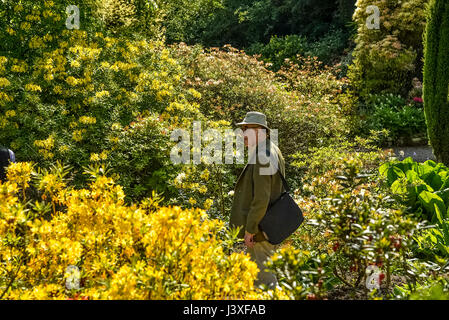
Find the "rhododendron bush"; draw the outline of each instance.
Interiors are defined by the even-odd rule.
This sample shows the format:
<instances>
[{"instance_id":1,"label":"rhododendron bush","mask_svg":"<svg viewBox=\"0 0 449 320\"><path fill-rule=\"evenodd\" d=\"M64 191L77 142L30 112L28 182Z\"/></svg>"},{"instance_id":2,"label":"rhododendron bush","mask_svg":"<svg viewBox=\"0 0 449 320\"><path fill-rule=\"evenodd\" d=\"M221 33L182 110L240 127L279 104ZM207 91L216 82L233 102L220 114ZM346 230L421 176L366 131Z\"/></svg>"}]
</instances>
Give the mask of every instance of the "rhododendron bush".
<instances>
[{"instance_id":1,"label":"rhododendron bush","mask_svg":"<svg viewBox=\"0 0 449 320\"><path fill-rule=\"evenodd\" d=\"M171 146L169 131L175 128L189 127L193 119L206 121L199 111L197 102L202 96L193 89L188 90L181 87L184 70L161 41L112 36L95 29L90 20L82 20L81 29L67 30L65 24L66 8L62 3L50 1L25 1L19 4L8 3L0 7L0 16L14 16L13 24L1 25L0 46L0 143L15 151L18 160L38 162L41 167L48 167L58 160L72 166L75 173L73 183L81 187L86 182L81 167L100 162L108 164L129 197L139 199L152 190L165 193L169 196L177 195L176 189L168 184L183 168L171 166L169 154ZM89 5L79 7L83 17Z\"/></svg>"},{"instance_id":2,"label":"rhododendron bush","mask_svg":"<svg viewBox=\"0 0 449 320\"><path fill-rule=\"evenodd\" d=\"M123 189L111 178L98 173L89 172L91 181L86 189L75 189L66 186L64 173L68 169L58 164L47 172L35 171L32 163L16 163L9 166L7 173L8 181L0 184L0 288L0 297L6 299L61 299L79 297L94 299L230 299L263 298L267 293L255 292L253 285L257 272L257 266L243 253L229 253L225 251L224 225L222 221L209 219L203 210L159 206L157 197L149 198L141 203L128 206L124 203ZM66 286L67 277L66 268L74 265L80 269L80 287L69 290Z\"/></svg>"}]
</instances>

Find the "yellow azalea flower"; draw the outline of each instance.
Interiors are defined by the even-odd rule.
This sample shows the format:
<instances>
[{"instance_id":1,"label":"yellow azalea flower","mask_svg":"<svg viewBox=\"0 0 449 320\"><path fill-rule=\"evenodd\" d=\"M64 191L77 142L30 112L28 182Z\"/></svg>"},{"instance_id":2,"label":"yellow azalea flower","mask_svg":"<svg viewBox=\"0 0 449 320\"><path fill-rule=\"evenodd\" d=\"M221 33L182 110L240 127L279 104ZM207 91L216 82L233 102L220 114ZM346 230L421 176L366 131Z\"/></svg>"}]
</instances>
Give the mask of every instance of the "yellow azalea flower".
<instances>
[{"instance_id":1,"label":"yellow azalea flower","mask_svg":"<svg viewBox=\"0 0 449 320\"><path fill-rule=\"evenodd\" d=\"M199 192L203 194L207 192L208 189L207 188L205 185L202 185L198 190Z\"/></svg>"},{"instance_id":2,"label":"yellow azalea flower","mask_svg":"<svg viewBox=\"0 0 449 320\"><path fill-rule=\"evenodd\" d=\"M95 117L83 116L79 118L79 122L85 124L94 124L96 123L96 119Z\"/></svg>"},{"instance_id":3,"label":"yellow azalea flower","mask_svg":"<svg viewBox=\"0 0 449 320\"><path fill-rule=\"evenodd\" d=\"M54 79L54 75L50 73L49 73L45 75L44 78L46 81L50 81Z\"/></svg>"},{"instance_id":4,"label":"yellow azalea flower","mask_svg":"<svg viewBox=\"0 0 449 320\"><path fill-rule=\"evenodd\" d=\"M28 22L22 22L20 26L21 29L26 31L30 30L31 26L32 25Z\"/></svg>"},{"instance_id":5,"label":"yellow azalea flower","mask_svg":"<svg viewBox=\"0 0 449 320\"><path fill-rule=\"evenodd\" d=\"M204 209L206 210L210 209L211 205L212 207L213 201L212 199L206 199L203 205Z\"/></svg>"},{"instance_id":6,"label":"yellow azalea flower","mask_svg":"<svg viewBox=\"0 0 449 320\"><path fill-rule=\"evenodd\" d=\"M196 98L199 98L197 99L201 98L201 93L200 93L194 89L193 88L189 88L191 89L188 89L188 92L193 96Z\"/></svg>"},{"instance_id":7,"label":"yellow azalea flower","mask_svg":"<svg viewBox=\"0 0 449 320\"><path fill-rule=\"evenodd\" d=\"M29 187L29 183L31 179L31 175L33 168L33 164L30 162L18 162L16 163L11 163L7 168L7 178L8 180L16 182L23 189L25 189Z\"/></svg>"},{"instance_id":8,"label":"yellow azalea flower","mask_svg":"<svg viewBox=\"0 0 449 320\"><path fill-rule=\"evenodd\" d=\"M161 102L165 96L169 96L172 94L168 91L166 90L162 90L158 92L157 93L157 100Z\"/></svg>"},{"instance_id":9,"label":"yellow azalea flower","mask_svg":"<svg viewBox=\"0 0 449 320\"><path fill-rule=\"evenodd\" d=\"M49 150L53 148L54 146L54 140L55 142L53 135L50 135L47 139L43 140L35 140L34 143L35 146Z\"/></svg>"},{"instance_id":10,"label":"yellow azalea flower","mask_svg":"<svg viewBox=\"0 0 449 320\"><path fill-rule=\"evenodd\" d=\"M99 156L97 153L92 153L90 157L90 161L95 162L100 161L100 157Z\"/></svg>"},{"instance_id":11,"label":"yellow azalea flower","mask_svg":"<svg viewBox=\"0 0 449 320\"><path fill-rule=\"evenodd\" d=\"M69 76L66 80L66 81L69 85L73 86L77 85L78 81L77 79L72 76Z\"/></svg>"},{"instance_id":12,"label":"yellow azalea flower","mask_svg":"<svg viewBox=\"0 0 449 320\"><path fill-rule=\"evenodd\" d=\"M14 35L16 32L12 28L8 26L6 29L7 33L11 35Z\"/></svg>"},{"instance_id":13,"label":"yellow azalea flower","mask_svg":"<svg viewBox=\"0 0 449 320\"><path fill-rule=\"evenodd\" d=\"M26 84L25 86L25 90L30 91L35 91L33 92L37 91L42 92L42 90L40 86L38 85L33 84L29 83L31 84Z\"/></svg>"},{"instance_id":14,"label":"yellow azalea flower","mask_svg":"<svg viewBox=\"0 0 449 320\"><path fill-rule=\"evenodd\" d=\"M83 133L87 130L83 129L81 130L77 130L73 131L72 135L72 139L76 141L77 142L79 142L83 140Z\"/></svg>"},{"instance_id":15,"label":"yellow azalea flower","mask_svg":"<svg viewBox=\"0 0 449 320\"><path fill-rule=\"evenodd\" d=\"M8 79L0 77L0 87L6 87L10 85L10 81Z\"/></svg>"},{"instance_id":16,"label":"yellow azalea flower","mask_svg":"<svg viewBox=\"0 0 449 320\"><path fill-rule=\"evenodd\" d=\"M62 87L60 85L56 85L53 89L53 92L56 94L60 94L64 91L62 91Z\"/></svg>"},{"instance_id":17,"label":"yellow azalea flower","mask_svg":"<svg viewBox=\"0 0 449 320\"><path fill-rule=\"evenodd\" d=\"M76 68L80 67L80 65L79 61L75 60L71 61L71 66Z\"/></svg>"},{"instance_id":18,"label":"yellow azalea flower","mask_svg":"<svg viewBox=\"0 0 449 320\"><path fill-rule=\"evenodd\" d=\"M59 152L64 153L68 151L69 149L70 148L66 145L63 145L58 148Z\"/></svg>"},{"instance_id":19,"label":"yellow azalea flower","mask_svg":"<svg viewBox=\"0 0 449 320\"><path fill-rule=\"evenodd\" d=\"M5 93L4 92L0 92L0 105L2 105L6 103L6 102L10 102L13 101L13 98L9 96Z\"/></svg>"},{"instance_id":20,"label":"yellow azalea flower","mask_svg":"<svg viewBox=\"0 0 449 320\"><path fill-rule=\"evenodd\" d=\"M111 126L111 130L120 130L122 127L120 123L115 122L115 124L114 122Z\"/></svg>"},{"instance_id":21,"label":"yellow azalea flower","mask_svg":"<svg viewBox=\"0 0 449 320\"><path fill-rule=\"evenodd\" d=\"M15 110L9 110L7 111L6 111L5 115L7 118L16 116L16 114Z\"/></svg>"},{"instance_id":22,"label":"yellow azalea flower","mask_svg":"<svg viewBox=\"0 0 449 320\"><path fill-rule=\"evenodd\" d=\"M103 90L104 91L96 92L95 97L96 98L100 99L104 97L109 97L110 95L109 91Z\"/></svg>"},{"instance_id":23,"label":"yellow azalea flower","mask_svg":"<svg viewBox=\"0 0 449 320\"><path fill-rule=\"evenodd\" d=\"M105 149L100 155L101 160L106 160L107 158L107 152Z\"/></svg>"},{"instance_id":24,"label":"yellow azalea flower","mask_svg":"<svg viewBox=\"0 0 449 320\"><path fill-rule=\"evenodd\" d=\"M209 178L210 173L208 169L207 168L203 170L200 176L200 178L206 180L206 182Z\"/></svg>"},{"instance_id":25,"label":"yellow azalea flower","mask_svg":"<svg viewBox=\"0 0 449 320\"><path fill-rule=\"evenodd\" d=\"M18 65L14 65L11 67L11 71L14 72L25 72L20 70L22 70Z\"/></svg>"},{"instance_id":26,"label":"yellow azalea flower","mask_svg":"<svg viewBox=\"0 0 449 320\"><path fill-rule=\"evenodd\" d=\"M34 22L32 21L40 21L40 17L37 15L27 15L25 18L26 20Z\"/></svg>"}]
</instances>

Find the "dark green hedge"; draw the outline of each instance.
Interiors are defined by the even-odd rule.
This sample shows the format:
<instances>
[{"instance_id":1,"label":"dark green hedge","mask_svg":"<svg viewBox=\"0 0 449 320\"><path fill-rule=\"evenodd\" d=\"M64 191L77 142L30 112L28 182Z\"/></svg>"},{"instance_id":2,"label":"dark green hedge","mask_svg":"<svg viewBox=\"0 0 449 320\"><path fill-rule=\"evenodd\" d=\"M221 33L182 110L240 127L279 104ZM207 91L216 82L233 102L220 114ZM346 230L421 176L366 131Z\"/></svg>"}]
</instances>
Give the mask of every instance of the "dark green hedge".
<instances>
[{"instance_id":1,"label":"dark green hedge","mask_svg":"<svg viewBox=\"0 0 449 320\"><path fill-rule=\"evenodd\" d=\"M428 129L428 135L438 161L448 165L449 163L449 108L448 95L449 73L449 3L445 0L432 0L429 5L428 12L426 31L424 38L425 53L423 95L426 121Z\"/></svg>"}]
</instances>

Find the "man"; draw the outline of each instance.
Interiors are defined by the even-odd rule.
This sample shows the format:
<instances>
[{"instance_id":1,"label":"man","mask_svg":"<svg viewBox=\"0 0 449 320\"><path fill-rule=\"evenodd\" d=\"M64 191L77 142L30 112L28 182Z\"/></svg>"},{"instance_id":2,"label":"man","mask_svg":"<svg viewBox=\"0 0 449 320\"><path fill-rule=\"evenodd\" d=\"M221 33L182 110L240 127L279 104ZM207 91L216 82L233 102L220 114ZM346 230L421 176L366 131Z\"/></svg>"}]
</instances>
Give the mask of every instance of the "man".
<instances>
[{"instance_id":1,"label":"man","mask_svg":"<svg viewBox=\"0 0 449 320\"><path fill-rule=\"evenodd\" d=\"M239 237L244 239L252 260L256 262L260 271L255 285L264 284L271 288L277 286L277 280L274 274L265 271L264 263L275 253L276 246L269 243L263 233L258 226L265 214L269 205L279 198L283 190L283 185L278 170L285 176L285 165L283 157L278 147L271 142L267 135L268 128L265 115L258 112L248 112L243 122L236 124L242 128L245 146L248 147L248 162L237 180L234 192L234 200L231 212L230 223L231 227L241 227Z\"/></svg>"}]
</instances>

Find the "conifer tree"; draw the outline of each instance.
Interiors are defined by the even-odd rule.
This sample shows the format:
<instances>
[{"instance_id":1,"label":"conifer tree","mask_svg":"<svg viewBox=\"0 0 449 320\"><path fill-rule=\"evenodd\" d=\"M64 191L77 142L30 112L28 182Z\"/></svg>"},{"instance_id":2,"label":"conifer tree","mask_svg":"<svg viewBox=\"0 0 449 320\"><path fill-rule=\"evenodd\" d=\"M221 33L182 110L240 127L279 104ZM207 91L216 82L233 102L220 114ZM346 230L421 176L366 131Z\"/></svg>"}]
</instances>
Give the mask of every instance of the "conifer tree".
<instances>
[{"instance_id":1,"label":"conifer tree","mask_svg":"<svg viewBox=\"0 0 449 320\"><path fill-rule=\"evenodd\" d=\"M449 74L449 2L446 0L431 0L428 10L426 31L424 37L424 47L425 51L424 56L424 71L423 94L425 115L429 139L433 148L434 154L438 161L443 163L449 166L449 105L448 96Z\"/></svg>"}]
</instances>

